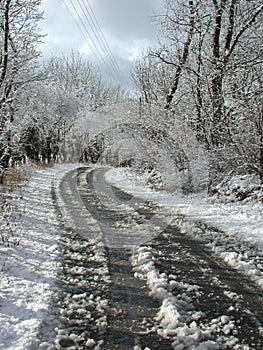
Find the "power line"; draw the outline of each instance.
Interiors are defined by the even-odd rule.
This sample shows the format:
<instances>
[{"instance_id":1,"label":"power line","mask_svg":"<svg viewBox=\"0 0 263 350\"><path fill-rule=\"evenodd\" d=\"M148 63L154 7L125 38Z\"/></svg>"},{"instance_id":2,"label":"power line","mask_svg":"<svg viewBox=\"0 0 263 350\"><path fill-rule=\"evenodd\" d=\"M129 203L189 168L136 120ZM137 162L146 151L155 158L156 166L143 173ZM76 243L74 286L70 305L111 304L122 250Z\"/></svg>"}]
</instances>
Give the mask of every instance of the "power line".
<instances>
[{"instance_id":1,"label":"power line","mask_svg":"<svg viewBox=\"0 0 263 350\"><path fill-rule=\"evenodd\" d=\"M81 28L81 32L84 37L85 42L89 45L89 47L95 56L97 60L102 62L104 66L115 82L118 83L115 76L110 68L104 58L101 54L97 46L89 32L86 25L83 20L74 4L72 0L69 0L71 5L74 10L74 11L78 18L80 23L81 23L84 30L84 33L82 29ZM76 23L78 23L76 20L74 16L67 5L65 4L68 10ZM89 39L93 46L93 48L87 39L87 35ZM80 28L79 23L78 25L79 30Z\"/></svg>"},{"instance_id":2,"label":"power line","mask_svg":"<svg viewBox=\"0 0 263 350\"><path fill-rule=\"evenodd\" d=\"M101 38L98 32L93 19L91 16L89 11L84 1L84 9L82 6L78 0L78 2L82 10L90 28L94 36L94 38L97 42L98 43L103 55L108 58L108 63L111 67L114 72L118 77L122 83L126 84L120 73L119 69L118 69L109 55L105 46L101 40Z\"/></svg>"},{"instance_id":3,"label":"power line","mask_svg":"<svg viewBox=\"0 0 263 350\"><path fill-rule=\"evenodd\" d=\"M96 58L96 59L102 63L104 71L109 73L112 78L117 84L120 82L129 89L129 84L126 79L122 74L120 70L116 60L112 54L100 26L92 9L88 1L89 11L85 3L83 7L79 0L77 2L81 10L84 15L83 19L79 12L72 0L69 1L74 12L78 19L76 19L69 7L64 0L64 3L73 20L80 31L85 41ZM87 22L91 32L89 30L86 23ZM91 34L92 31L93 37Z\"/></svg>"},{"instance_id":4,"label":"power line","mask_svg":"<svg viewBox=\"0 0 263 350\"><path fill-rule=\"evenodd\" d=\"M86 10L87 9L85 4L83 8L82 5L79 0L77 0L78 3L84 15L84 17L86 20L93 35L93 43L96 39L96 46L97 44L99 45L99 49L102 54L103 59L104 57L108 58L103 46L101 46L101 41L99 36L96 30L93 25L92 21L91 20L87 15ZM123 84L123 81L118 69L113 65L111 60L107 60L107 65L111 68L112 72L118 77Z\"/></svg>"},{"instance_id":5,"label":"power line","mask_svg":"<svg viewBox=\"0 0 263 350\"><path fill-rule=\"evenodd\" d=\"M86 35L83 31L81 27L76 19L70 10L68 6L65 2L64 0L65 7L67 8L67 9L69 13L79 30L82 35L85 42L87 42L88 45L90 49L93 53L98 61L99 60L101 59L97 56L96 51L95 53L87 40ZM74 8L74 5L73 6Z\"/></svg>"},{"instance_id":6,"label":"power line","mask_svg":"<svg viewBox=\"0 0 263 350\"><path fill-rule=\"evenodd\" d=\"M104 34L99 23L91 6L89 0L86 0L86 1L88 5L89 9L88 8L84 1L84 4L86 9L89 15L93 25L100 39L101 44L105 51L107 52L109 59L112 63L112 64L119 73L119 74L127 86L129 86L129 84L127 80L126 79L125 75L123 75L121 69L120 69L115 57L113 55L107 42Z\"/></svg>"}]
</instances>

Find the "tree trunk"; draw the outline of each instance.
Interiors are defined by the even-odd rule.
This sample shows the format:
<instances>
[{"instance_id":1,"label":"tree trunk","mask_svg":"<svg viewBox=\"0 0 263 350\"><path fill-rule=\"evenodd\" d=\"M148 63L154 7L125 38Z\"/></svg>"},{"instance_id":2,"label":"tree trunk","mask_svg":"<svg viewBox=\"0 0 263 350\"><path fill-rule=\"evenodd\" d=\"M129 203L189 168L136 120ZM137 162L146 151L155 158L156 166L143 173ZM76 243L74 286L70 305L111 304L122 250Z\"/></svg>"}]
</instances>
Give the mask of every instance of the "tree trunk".
<instances>
[{"instance_id":1,"label":"tree trunk","mask_svg":"<svg viewBox=\"0 0 263 350\"><path fill-rule=\"evenodd\" d=\"M8 60L9 47L8 46L9 40L8 42L9 34L9 13L11 0L7 0L6 3L4 13L4 18L2 26L3 32L4 30L3 50L3 59L1 56L1 70L0 83L0 87L2 86L5 80L7 74Z\"/></svg>"},{"instance_id":2,"label":"tree trunk","mask_svg":"<svg viewBox=\"0 0 263 350\"><path fill-rule=\"evenodd\" d=\"M221 142L221 137L223 132L222 127L223 116L224 110L224 101L222 88L223 84L223 72L219 71L217 72L216 72L215 76L212 81L212 121L211 140L211 144L214 146L219 146Z\"/></svg>"},{"instance_id":3,"label":"tree trunk","mask_svg":"<svg viewBox=\"0 0 263 350\"><path fill-rule=\"evenodd\" d=\"M189 1L189 8L190 12L189 17L190 18L189 23L189 28L190 26L188 33L187 38L184 44L183 51L182 55L177 66L176 70L173 84L166 98L166 102L165 109L169 109L172 101L177 90L178 89L179 81L183 68L188 58L189 54L190 47L195 30L195 9L193 1Z\"/></svg>"}]
</instances>

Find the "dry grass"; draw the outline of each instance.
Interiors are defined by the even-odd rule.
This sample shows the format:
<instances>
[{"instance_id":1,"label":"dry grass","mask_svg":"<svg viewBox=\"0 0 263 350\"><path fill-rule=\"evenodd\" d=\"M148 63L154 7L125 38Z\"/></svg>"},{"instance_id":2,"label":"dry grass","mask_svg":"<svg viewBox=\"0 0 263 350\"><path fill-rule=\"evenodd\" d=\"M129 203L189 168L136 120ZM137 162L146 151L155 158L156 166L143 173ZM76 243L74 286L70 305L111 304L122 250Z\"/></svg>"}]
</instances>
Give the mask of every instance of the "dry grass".
<instances>
[{"instance_id":1,"label":"dry grass","mask_svg":"<svg viewBox=\"0 0 263 350\"><path fill-rule=\"evenodd\" d=\"M8 168L4 171L3 182L4 185L19 185L23 184L28 181L30 174L31 173L37 170L54 166L55 162L50 162L49 164L41 163L35 163L31 162L26 164Z\"/></svg>"},{"instance_id":2,"label":"dry grass","mask_svg":"<svg viewBox=\"0 0 263 350\"><path fill-rule=\"evenodd\" d=\"M3 184L8 185L16 184L20 184L26 182L28 179L28 172L24 166L22 167L16 167L7 169L4 173L3 180Z\"/></svg>"},{"instance_id":3,"label":"dry grass","mask_svg":"<svg viewBox=\"0 0 263 350\"><path fill-rule=\"evenodd\" d=\"M39 169L46 167L44 164L40 163L36 164L37 163L26 163L28 164L18 165L20 166L11 167L5 170L3 178L3 184L8 185L19 185L23 184L28 181L30 174L31 173Z\"/></svg>"}]
</instances>

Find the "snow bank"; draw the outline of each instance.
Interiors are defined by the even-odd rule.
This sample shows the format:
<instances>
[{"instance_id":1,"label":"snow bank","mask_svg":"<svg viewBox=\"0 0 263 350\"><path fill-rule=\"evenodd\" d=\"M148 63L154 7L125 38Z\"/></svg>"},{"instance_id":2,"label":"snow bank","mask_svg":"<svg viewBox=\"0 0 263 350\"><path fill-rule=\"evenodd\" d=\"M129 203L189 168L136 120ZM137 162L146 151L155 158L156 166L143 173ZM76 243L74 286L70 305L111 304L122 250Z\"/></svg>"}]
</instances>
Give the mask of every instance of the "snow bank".
<instances>
[{"instance_id":1,"label":"snow bank","mask_svg":"<svg viewBox=\"0 0 263 350\"><path fill-rule=\"evenodd\" d=\"M150 295L162 303L156 319L158 325L157 333L163 337L169 338L173 339L172 347L176 350L192 349L205 350L210 350L215 349L219 350L231 348L232 349L244 349L237 344L238 340L233 334L237 331L234 322L229 316L225 315L218 317L207 324L202 321L198 322L204 315L200 312L196 311L187 292L188 289L194 290L198 293L196 286L188 285L184 285L187 291L176 296L170 291L173 284L173 289L179 286L176 280L169 281L165 273L160 274L156 268L154 255L152 254L153 248L145 246L137 248L132 258L136 278L146 279L148 285L150 290Z\"/></svg>"},{"instance_id":2,"label":"snow bank","mask_svg":"<svg viewBox=\"0 0 263 350\"><path fill-rule=\"evenodd\" d=\"M229 179L226 179L212 189L211 192L215 201L218 202L228 203L230 202L243 201L244 203L249 202L263 202L263 187L260 180L259 176L253 175L242 175L238 176L235 176Z\"/></svg>"}]
</instances>

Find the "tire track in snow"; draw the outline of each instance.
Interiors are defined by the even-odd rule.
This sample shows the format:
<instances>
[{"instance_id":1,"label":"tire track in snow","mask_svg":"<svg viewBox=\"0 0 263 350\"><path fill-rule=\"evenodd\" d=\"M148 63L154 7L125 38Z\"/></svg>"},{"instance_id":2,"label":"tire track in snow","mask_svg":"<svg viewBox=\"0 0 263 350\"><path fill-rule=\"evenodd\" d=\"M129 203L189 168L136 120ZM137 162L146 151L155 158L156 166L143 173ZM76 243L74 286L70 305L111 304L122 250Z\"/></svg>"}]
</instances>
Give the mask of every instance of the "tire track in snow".
<instances>
[{"instance_id":1,"label":"tire track in snow","mask_svg":"<svg viewBox=\"0 0 263 350\"><path fill-rule=\"evenodd\" d=\"M109 310L105 310L107 317L107 324L104 329L103 342L97 349L142 349L147 346L151 349L168 349L172 347L171 342L174 341L173 349L190 349L190 347L179 348L183 343L177 343L173 337L163 333L161 329L157 329L155 318L159 310L160 302L148 297L146 282L134 278L131 263L131 248L129 244L120 248L116 248L115 243L125 242L129 237L121 230L117 229L120 222L128 231L133 223L142 224L153 218L155 207L148 209L144 200L141 206L128 210L119 206L109 197L109 193L101 194L97 197L94 190L91 172L88 172L88 183L86 183L87 169L82 169L71 175L71 181L74 185L74 193L78 188L79 194L73 195L73 201L82 203L82 209L72 209L72 199L66 198L69 187L61 187L60 193L64 193L67 211L64 215L69 225L75 225L83 235L87 235L87 225L74 221L79 217L86 216L84 208L89 210L95 220L88 222L91 226L90 240L102 233L108 261L108 267L111 277L111 283L109 292L110 304ZM211 334L211 339L220 339L224 344L236 337L239 341L237 345L219 345L213 349L247 349L246 344L250 344L250 349L262 349L262 337L258 331L262 317L262 298L260 292L249 279L245 279L219 259L214 257L213 253L202 244L181 233L178 228L170 226L165 229L163 233L148 243L156 251L155 259L156 269L167 276L169 287L168 292L173 294L183 304L186 300L191 299L192 307L203 316L194 321L205 328L212 326L214 330ZM129 195L115 187L113 191L115 196L129 205ZM100 179L105 170L98 169ZM157 331L163 336L168 339L158 337ZM202 346L202 338L199 345Z\"/></svg>"},{"instance_id":2,"label":"tire track in snow","mask_svg":"<svg viewBox=\"0 0 263 350\"><path fill-rule=\"evenodd\" d=\"M116 204L112 203L112 199L106 195L104 204L96 194L93 184L93 176L89 172L86 177L87 181L86 190L81 189L80 194L83 201L89 211L98 222L104 234L104 238L105 242L111 279L110 298L110 307L108 315L108 326L102 349L117 349L121 350L126 349L143 349L147 347L158 350L171 348L171 342L158 336L154 327L154 320L160 304L148 296L148 289L144 281L135 278L131 263L131 246L116 247L114 243L119 240L127 245L126 236L130 240L128 235L122 237L123 233L116 227L116 223L125 223L131 214L131 211L127 212ZM145 221L140 215L140 219L136 214L134 220ZM80 179L83 174L79 174L79 184L84 180ZM105 170L98 169L98 172L104 172ZM111 237L114 233L115 237ZM136 211L132 210L133 214ZM127 230L130 230L128 225Z\"/></svg>"},{"instance_id":3,"label":"tire track in snow","mask_svg":"<svg viewBox=\"0 0 263 350\"><path fill-rule=\"evenodd\" d=\"M154 247L156 253L153 258L159 275L167 275L168 287L167 292L175 295L179 303L186 304L189 296L189 309L193 308L193 313L198 312L203 315L198 322L202 327L211 339L219 342L217 349L247 349L249 344L249 349L263 349L262 329L263 317L263 304L262 289L247 277L228 265L220 258L216 257L212 251L205 244L190 237L180 231L179 226L168 225L159 236L154 238L150 246ZM116 187L115 194L120 198L129 200L131 194L127 194ZM190 349L184 342L187 338L187 333L184 340L173 344L174 348ZM154 204L153 210L146 212L150 221L154 214ZM202 349L211 349L202 342L202 336L199 340ZM163 334L167 334L167 330L163 330ZM189 332L189 340L193 337ZM187 308L181 312L187 312ZM196 341L198 342L198 335Z\"/></svg>"},{"instance_id":4,"label":"tire track in snow","mask_svg":"<svg viewBox=\"0 0 263 350\"><path fill-rule=\"evenodd\" d=\"M210 251L202 244L181 233L177 226L168 226L161 235L153 240L146 251L151 255L156 269L164 281L169 298L174 299L177 305L188 304L189 308L182 309L180 319L185 319L177 329L170 329L171 338L179 334L184 325L190 327L193 321L204 334L208 332L208 338L216 342L220 340L222 344L220 349L248 349L256 349L261 350L263 346L263 339L260 329L263 320L262 313L262 290L246 277L242 275L219 259L214 257ZM158 285L153 287L158 295ZM201 314L195 319L196 311ZM232 345L227 345L232 338ZM165 328L161 331L167 334ZM200 342L206 340L201 337ZM181 338L181 344L185 343ZM176 343L179 347L180 341ZM150 271L146 270L145 275ZM152 283L149 279L148 283Z\"/></svg>"},{"instance_id":5,"label":"tire track in snow","mask_svg":"<svg viewBox=\"0 0 263 350\"><path fill-rule=\"evenodd\" d=\"M54 183L52 193L57 215L63 228L59 246L59 255L58 270L56 294L53 299L53 320L51 325L42 326L39 337L41 342L38 348L49 350L69 349L74 350L84 350L89 348L100 349L107 326L106 310L108 306L109 289L107 260L100 230L96 223L86 209L82 202L77 189L77 173L82 170L76 169L67 173L59 183ZM52 334L46 334L49 328ZM52 340L48 339L52 336Z\"/></svg>"}]
</instances>

